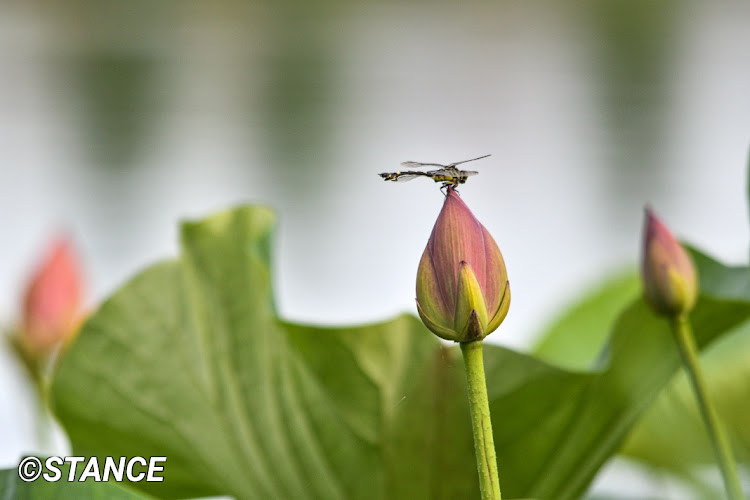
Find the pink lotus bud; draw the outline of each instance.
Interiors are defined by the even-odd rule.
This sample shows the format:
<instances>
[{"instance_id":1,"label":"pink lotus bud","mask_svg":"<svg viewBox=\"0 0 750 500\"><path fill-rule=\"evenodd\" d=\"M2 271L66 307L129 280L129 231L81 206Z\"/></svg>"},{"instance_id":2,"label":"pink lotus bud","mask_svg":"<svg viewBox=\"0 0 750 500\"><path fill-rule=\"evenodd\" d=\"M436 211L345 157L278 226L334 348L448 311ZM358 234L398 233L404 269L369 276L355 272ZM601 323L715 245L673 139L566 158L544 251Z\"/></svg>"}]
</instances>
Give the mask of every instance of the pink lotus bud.
<instances>
[{"instance_id":1,"label":"pink lotus bud","mask_svg":"<svg viewBox=\"0 0 750 500\"><path fill-rule=\"evenodd\" d=\"M645 299L654 310L662 315L679 316L688 313L693 307L696 301L698 293L698 280L692 261L684 249L664 224L647 208L645 214L645 223L643 237L642 267L641 268Z\"/></svg>"},{"instance_id":2,"label":"pink lotus bud","mask_svg":"<svg viewBox=\"0 0 750 500\"><path fill-rule=\"evenodd\" d=\"M24 298L21 336L21 340L25 348L34 355L43 355L48 353L58 345L71 338L77 327L81 316L82 284L81 275L70 243L65 239L59 239L50 247L49 252L33 275Z\"/></svg>"},{"instance_id":3,"label":"pink lotus bud","mask_svg":"<svg viewBox=\"0 0 750 500\"><path fill-rule=\"evenodd\" d=\"M510 303L510 292L506 269L501 252L490 234L474 216L452 187L448 187L445 201L420 262L417 277L417 302L418 312L425 325L439 337L458 342L467 342L482 339L497 328L507 315Z\"/></svg>"}]
</instances>

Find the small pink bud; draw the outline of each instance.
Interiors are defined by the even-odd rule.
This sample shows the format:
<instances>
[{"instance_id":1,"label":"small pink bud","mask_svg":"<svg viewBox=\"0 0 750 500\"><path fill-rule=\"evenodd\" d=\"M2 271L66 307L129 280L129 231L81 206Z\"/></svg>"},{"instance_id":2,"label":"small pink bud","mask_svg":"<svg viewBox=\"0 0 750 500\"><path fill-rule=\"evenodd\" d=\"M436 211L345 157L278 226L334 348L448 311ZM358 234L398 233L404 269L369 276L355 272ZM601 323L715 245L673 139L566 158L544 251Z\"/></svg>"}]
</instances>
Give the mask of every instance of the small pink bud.
<instances>
[{"instance_id":1,"label":"small pink bud","mask_svg":"<svg viewBox=\"0 0 750 500\"><path fill-rule=\"evenodd\" d=\"M510 303L510 292L506 269L501 252L490 234L474 216L452 187L448 187L444 205L438 217L419 265L416 290L418 312L422 320L431 331L442 338L459 342L467 342L482 339L497 328L507 315Z\"/></svg>"},{"instance_id":2,"label":"small pink bud","mask_svg":"<svg viewBox=\"0 0 750 500\"><path fill-rule=\"evenodd\" d=\"M688 254L664 224L647 208L645 214L645 221L643 237L643 249L641 270L645 299L654 310L660 314L672 316L680 316L689 312L693 307L696 301L698 293L698 279L692 262Z\"/></svg>"},{"instance_id":3,"label":"small pink bud","mask_svg":"<svg viewBox=\"0 0 750 500\"><path fill-rule=\"evenodd\" d=\"M57 346L70 339L74 334L81 316L82 288L82 278L71 245L66 239L58 239L50 248L46 256L32 276L24 297L21 339L25 348L35 355L46 355Z\"/></svg>"}]
</instances>

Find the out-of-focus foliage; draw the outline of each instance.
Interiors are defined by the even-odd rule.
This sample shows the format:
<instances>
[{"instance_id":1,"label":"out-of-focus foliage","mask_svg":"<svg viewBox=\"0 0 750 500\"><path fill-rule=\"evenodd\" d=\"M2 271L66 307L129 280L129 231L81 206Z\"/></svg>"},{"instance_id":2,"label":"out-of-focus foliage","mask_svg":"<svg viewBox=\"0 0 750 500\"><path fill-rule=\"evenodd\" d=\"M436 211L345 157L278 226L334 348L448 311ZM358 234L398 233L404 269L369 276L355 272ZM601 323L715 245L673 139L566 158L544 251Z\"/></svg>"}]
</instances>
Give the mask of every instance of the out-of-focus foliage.
<instances>
[{"instance_id":1,"label":"out-of-focus foliage","mask_svg":"<svg viewBox=\"0 0 750 500\"><path fill-rule=\"evenodd\" d=\"M627 440L622 451L626 455L648 465L680 475L697 482L702 481L695 466L714 463L715 456L705 431L695 398L683 372L677 374L644 415ZM624 306L628 299L640 290L635 273L616 277L602 287L591 292L543 334L538 347L538 355L564 366L584 367L595 363L595 355L604 340L604 333L611 321L613 312ZM750 384L750 323L744 322L726 334L701 357L709 386L709 391L726 426L737 460L750 463L750 429L747 424L750 407L747 391ZM698 250L690 249L691 256L699 271L702 296L720 300L750 301L750 269L744 266L732 267L723 266Z\"/></svg>"},{"instance_id":2,"label":"out-of-focus foliage","mask_svg":"<svg viewBox=\"0 0 750 500\"><path fill-rule=\"evenodd\" d=\"M635 271L626 271L610 278L575 303L542 334L535 350L535 354L548 361L572 369L585 369L592 366L605 343L616 318L627 305L639 296L640 288L640 281Z\"/></svg>"},{"instance_id":3,"label":"out-of-focus foliage","mask_svg":"<svg viewBox=\"0 0 750 500\"><path fill-rule=\"evenodd\" d=\"M406 316L384 323L347 328L323 328L285 323L276 316L272 298L270 262L274 214L263 208L246 206L182 226L182 256L148 269L121 288L91 317L59 366L52 389L53 405L72 441L76 455L167 456L163 483L133 484L159 496L174 497L225 494L248 498L473 498L478 494L468 410L459 349L439 343L414 317ZM679 362L666 326L638 299L617 318L600 367L588 373L563 370L529 356L489 345L485 357L488 386L503 492L506 497L573 498L582 495L603 463L616 452L634 424L676 372ZM750 302L702 296L693 315L696 336L702 347L750 318ZM720 264L710 263L717 275L726 270Z\"/></svg>"},{"instance_id":4,"label":"out-of-focus foliage","mask_svg":"<svg viewBox=\"0 0 750 500\"><path fill-rule=\"evenodd\" d=\"M680 473L690 475L690 466L714 462L714 455L710 443L703 428L699 411L686 377L681 373L648 412L625 446L624 453L639 460ZM747 422L750 411L750 330L750 323L744 323L731 332L703 356L702 360L711 396L716 403L718 412L726 426L737 460L750 464L750 427ZM692 256L701 271L701 282L704 295L733 300L750 300L750 268L742 266L730 268L717 266L707 255L692 249Z\"/></svg>"}]
</instances>

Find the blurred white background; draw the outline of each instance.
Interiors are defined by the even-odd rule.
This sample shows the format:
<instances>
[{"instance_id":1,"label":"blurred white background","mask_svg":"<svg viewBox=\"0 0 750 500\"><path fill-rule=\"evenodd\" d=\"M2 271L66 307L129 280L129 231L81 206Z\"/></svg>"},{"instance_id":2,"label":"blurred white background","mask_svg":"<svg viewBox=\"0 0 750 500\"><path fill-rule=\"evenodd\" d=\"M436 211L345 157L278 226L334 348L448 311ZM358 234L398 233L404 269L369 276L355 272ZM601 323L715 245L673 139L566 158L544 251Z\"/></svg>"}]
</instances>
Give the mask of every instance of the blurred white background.
<instances>
[{"instance_id":1,"label":"blurred white background","mask_svg":"<svg viewBox=\"0 0 750 500\"><path fill-rule=\"evenodd\" d=\"M678 235L728 262L745 262L748 242L745 190L750 121L750 4L742 1L715 2L635 1L453 3L443 2L308 2L170 1L159 3L73 0L0 3L0 225L4 230L0 252L0 324L12 325L19 317L19 301L30 272L50 241L61 232L72 236L87 274L91 308L146 264L177 254L177 224L238 203L266 203L279 213L274 262L277 306L287 320L328 324L351 324L385 319L413 308L416 266L442 202L438 186L420 178L407 184L384 183L376 173L395 170L404 159L448 163L490 153L492 157L470 165L481 173L460 189L463 198L496 239L504 253L513 290L511 314L490 340L524 350L567 303L607 274L636 263L643 205L649 202ZM33 405L19 367L5 347L0 350L0 467L14 466L20 453L34 448ZM634 495L670 495L661 481L626 479ZM627 476L607 474L594 491L606 491Z\"/></svg>"}]
</instances>

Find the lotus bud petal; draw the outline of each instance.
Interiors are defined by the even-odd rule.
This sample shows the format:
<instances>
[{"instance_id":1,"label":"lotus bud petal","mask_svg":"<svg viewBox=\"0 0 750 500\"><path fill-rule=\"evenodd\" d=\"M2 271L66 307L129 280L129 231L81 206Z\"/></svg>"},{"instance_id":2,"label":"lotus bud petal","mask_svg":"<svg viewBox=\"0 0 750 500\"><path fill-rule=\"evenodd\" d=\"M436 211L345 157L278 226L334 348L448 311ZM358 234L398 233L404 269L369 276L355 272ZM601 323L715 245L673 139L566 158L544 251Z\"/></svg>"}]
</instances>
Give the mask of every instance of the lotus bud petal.
<instances>
[{"instance_id":1,"label":"lotus bud petal","mask_svg":"<svg viewBox=\"0 0 750 500\"><path fill-rule=\"evenodd\" d=\"M67 240L62 239L55 242L31 278L24 297L22 322L19 340L31 355L45 355L61 344L71 339L81 318L82 288L82 278L71 245Z\"/></svg>"},{"instance_id":2,"label":"lotus bud petal","mask_svg":"<svg viewBox=\"0 0 750 500\"><path fill-rule=\"evenodd\" d=\"M659 314L670 316L679 316L687 314L693 307L696 301L698 293L698 281L696 271L688 254L668 229L654 214L650 209L646 209L644 226L642 262L641 270L645 300Z\"/></svg>"},{"instance_id":3,"label":"lotus bud petal","mask_svg":"<svg viewBox=\"0 0 750 500\"><path fill-rule=\"evenodd\" d=\"M467 342L484 338L499 326L507 314L510 302L510 292L506 268L501 252L490 234L471 212L452 187L448 187L445 201L420 262L417 275L417 308L421 319L432 332L442 338L459 342Z\"/></svg>"}]
</instances>

